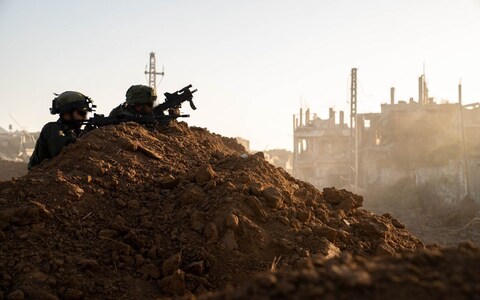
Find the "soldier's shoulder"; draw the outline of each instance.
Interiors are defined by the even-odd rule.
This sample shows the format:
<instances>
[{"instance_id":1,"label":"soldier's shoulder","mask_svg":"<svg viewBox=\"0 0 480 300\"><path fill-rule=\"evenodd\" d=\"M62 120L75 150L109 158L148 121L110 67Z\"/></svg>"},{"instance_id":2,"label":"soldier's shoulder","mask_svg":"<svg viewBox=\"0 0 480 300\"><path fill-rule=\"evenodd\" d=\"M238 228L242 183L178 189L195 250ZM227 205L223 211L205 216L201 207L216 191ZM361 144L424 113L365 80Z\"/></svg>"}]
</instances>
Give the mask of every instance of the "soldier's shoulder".
<instances>
[{"instance_id":1,"label":"soldier's shoulder","mask_svg":"<svg viewBox=\"0 0 480 300\"><path fill-rule=\"evenodd\" d=\"M42 127L42 132L44 131L59 130L60 128L60 124L59 126L58 122L50 122L46 124L45 124L43 128Z\"/></svg>"},{"instance_id":2,"label":"soldier's shoulder","mask_svg":"<svg viewBox=\"0 0 480 300\"><path fill-rule=\"evenodd\" d=\"M120 114L124 111L124 104L121 104L119 105L112 110L109 115L110 117L114 117L119 115Z\"/></svg>"},{"instance_id":3,"label":"soldier's shoulder","mask_svg":"<svg viewBox=\"0 0 480 300\"><path fill-rule=\"evenodd\" d=\"M135 111L124 103L113 109L109 115L111 117L133 116L136 115Z\"/></svg>"}]
</instances>

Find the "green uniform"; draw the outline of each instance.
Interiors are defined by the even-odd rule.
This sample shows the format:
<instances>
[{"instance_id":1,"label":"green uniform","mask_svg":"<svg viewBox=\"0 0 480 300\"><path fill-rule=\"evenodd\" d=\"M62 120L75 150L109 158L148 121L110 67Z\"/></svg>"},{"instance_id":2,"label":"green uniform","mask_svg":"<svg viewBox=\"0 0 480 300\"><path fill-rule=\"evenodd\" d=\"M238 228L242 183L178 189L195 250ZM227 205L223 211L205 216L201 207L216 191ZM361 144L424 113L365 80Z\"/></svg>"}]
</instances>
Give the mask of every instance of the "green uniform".
<instances>
[{"instance_id":1,"label":"green uniform","mask_svg":"<svg viewBox=\"0 0 480 300\"><path fill-rule=\"evenodd\" d=\"M28 165L29 170L33 167L39 164L46 159L51 159L59 154L63 147L67 145L75 142L81 131L78 129L73 128L73 126L66 124L61 118L55 122L48 123L43 127Z\"/></svg>"},{"instance_id":2,"label":"green uniform","mask_svg":"<svg viewBox=\"0 0 480 300\"><path fill-rule=\"evenodd\" d=\"M152 116L153 112L148 113L144 113L138 112L131 106L126 103L124 103L116 107L110 112L109 117L123 118L121 117L123 116Z\"/></svg>"},{"instance_id":3,"label":"green uniform","mask_svg":"<svg viewBox=\"0 0 480 300\"><path fill-rule=\"evenodd\" d=\"M113 117L130 116L135 116L139 115L139 113L135 111L135 109L127 104L128 103L124 103L116 107L110 112L109 117Z\"/></svg>"},{"instance_id":4,"label":"green uniform","mask_svg":"<svg viewBox=\"0 0 480 300\"><path fill-rule=\"evenodd\" d=\"M153 112L148 113L144 113L136 111L134 107L137 105L149 104L153 106L153 104L157 97L155 90L150 87L142 85L133 85L127 90L126 95L126 101L122 104L116 107L110 112L109 117L113 117L120 118L123 116L149 116L153 115Z\"/></svg>"}]
</instances>

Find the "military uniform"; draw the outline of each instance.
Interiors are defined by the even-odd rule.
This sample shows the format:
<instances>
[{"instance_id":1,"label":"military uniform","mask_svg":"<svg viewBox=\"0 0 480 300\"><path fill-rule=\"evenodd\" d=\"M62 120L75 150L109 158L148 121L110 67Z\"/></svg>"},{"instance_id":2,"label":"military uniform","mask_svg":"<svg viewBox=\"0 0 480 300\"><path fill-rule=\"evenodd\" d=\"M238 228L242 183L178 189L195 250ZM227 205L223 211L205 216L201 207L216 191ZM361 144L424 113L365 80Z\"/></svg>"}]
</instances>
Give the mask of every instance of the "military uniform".
<instances>
[{"instance_id":1,"label":"military uniform","mask_svg":"<svg viewBox=\"0 0 480 300\"><path fill-rule=\"evenodd\" d=\"M44 126L36 143L35 148L28 165L29 170L33 167L39 164L44 160L51 159L59 154L64 146L75 142L77 138L81 133L81 122L85 119L88 112L92 112L95 106L90 98L78 92L70 91L66 91L55 98L52 102L52 106L50 110L51 115L60 114L60 118L55 122L48 123Z\"/></svg>"},{"instance_id":2,"label":"military uniform","mask_svg":"<svg viewBox=\"0 0 480 300\"><path fill-rule=\"evenodd\" d=\"M120 105L115 108L110 112L109 117L119 117L119 118L123 116L134 116L139 115L139 113L135 111L135 109L131 106L129 106L126 102Z\"/></svg>"},{"instance_id":3,"label":"military uniform","mask_svg":"<svg viewBox=\"0 0 480 300\"><path fill-rule=\"evenodd\" d=\"M109 115L111 117L115 117L120 118L123 116L149 116L153 115L152 108L153 104L157 97L155 90L148 86L140 85L133 85L127 90L126 95L126 101L112 110ZM143 111L141 107L148 104L150 108L149 111ZM140 107L139 111L135 110L135 106Z\"/></svg>"},{"instance_id":4,"label":"military uniform","mask_svg":"<svg viewBox=\"0 0 480 300\"><path fill-rule=\"evenodd\" d=\"M75 129L68 125L60 119L55 122L47 123L42 129L34 150L29 162L28 167L30 169L46 159L51 159L59 154L63 147L67 145L75 142L80 133L80 129Z\"/></svg>"}]
</instances>

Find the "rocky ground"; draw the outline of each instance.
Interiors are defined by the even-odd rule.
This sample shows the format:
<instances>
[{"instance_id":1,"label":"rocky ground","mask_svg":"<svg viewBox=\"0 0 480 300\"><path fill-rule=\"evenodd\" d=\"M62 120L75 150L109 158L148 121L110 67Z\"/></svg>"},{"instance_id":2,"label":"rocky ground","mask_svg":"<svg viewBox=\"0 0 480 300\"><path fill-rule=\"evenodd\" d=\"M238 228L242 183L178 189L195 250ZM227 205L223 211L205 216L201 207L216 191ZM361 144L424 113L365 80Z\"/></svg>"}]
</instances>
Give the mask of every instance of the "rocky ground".
<instances>
[{"instance_id":1,"label":"rocky ground","mask_svg":"<svg viewBox=\"0 0 480 300\"><path fill-rule=\"evenodd\" d=\"M170 126L154 132L132 123L106 127L90 132L51 161L43 163L24 177L0 183L0 299L150 299L173 296L232 297L227 294L210 294L232 286L251 283L253 275L263 272L269 277L278 276L268 272L273 269L289 280L307 268L312 272L330 272L315 269L322 265L316 262L340 256L331 262L346 273L343 260L354 260L366 265L376 257L395 257L383 259L394 264L402 263L400 257L423 257L424 244L408 231L403 224L388 214L376 215L361 208L363 198L346 191L329 188L319 191L309 184L295 179L282 170L266 162L261 152L251 156L233 139L222 137L202 129L175 122ZM382 271L368 278L373 283L381 277ZM239 293L237 299L252 299L252 295ZM328 286L342 283L333 277ZM289 296L300 298L294 288ZM380 258L376 265L384 264Z\"/></svg>"},{"instance_id":2,"label":"rocky ground","mask_svg":"<svg viewBox=\"0 0 480 300\"><path fill-rule=\"evenodd\" d=\"M422 240L425 244L436 244L442 246L453 246L461 242L472 241L480 246L480 206L475 201L467 197L462 200L455 203L448 203L439 196L436 195L430 196L416 202L404 204L398 202L378 201L372 203L368 198L364 203L368 210L380 214L388 212L403 223L407 229ZM409 199L410 194L405 194L400 198Z\"/></svg>"},{"instance_id":3,"label":"rocky ground","mask_svg":"<svg viewBox=\"0 0 480 300\"><path fill-rule=\"evenodd\" d=\"M26 163L17 162L2 160L0 160L0 181L10 180L14 177L20 177L24 175L28 172Z\"/></svg>"},{"instance_id":4,"label":"rocky ground","mask_svg":"<svg viewBox=\"0 0 480 300\"><path fill-rule=\"evenodd\" d=\"M303 267L294 271L273 271L260 274L250 282L239 287L200 297L201 300L274 299L446 299L480 299L480 273L475 266L480 266L480 250L471 244L466 243L453 248L423 250L417 253L392 256L361 257L343 253L340 257L328 260L318 259L309 262Z\"/></svg>"}]
</instances>

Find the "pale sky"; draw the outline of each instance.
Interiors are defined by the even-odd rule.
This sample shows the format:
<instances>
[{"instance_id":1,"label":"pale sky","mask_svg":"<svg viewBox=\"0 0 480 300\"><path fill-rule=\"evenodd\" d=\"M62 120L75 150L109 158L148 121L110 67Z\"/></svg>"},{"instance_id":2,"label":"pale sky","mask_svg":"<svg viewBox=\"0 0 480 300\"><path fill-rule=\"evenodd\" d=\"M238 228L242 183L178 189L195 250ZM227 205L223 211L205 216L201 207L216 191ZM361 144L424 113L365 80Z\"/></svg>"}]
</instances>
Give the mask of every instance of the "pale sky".
<instances>
[{"instance_id":1,"label":"pale sky","mask_svg":"<svg viewBox=\"0 0 480 300\"><path fill-rule=\"evenodd\" d=\"M5 128L13 122L9 114L30 131L38 131L47 122L57 119L48 113L54 93L72 89L90 96L98 106L98 112L108 114L111 109L124 101L126 89L132 84L147 84L144 72L150 51L156 52L158 67L165 66L166 76L158 87L159 94L174 91L190 83L199 90L195 97L198 110L193 112L186 104L184 112L193 115L187 122L227 136L240 136L250 140L253 149L292 148L292 116L302 104L325 118L329 107L348 111L348 84L350 69L357 66L359 82L359 112L379 112L380 104L388 101L391 85L396 87L397 99L417 98L417 77L421 74L424 61L431 96L457 101L457 84L462 77L464 102L480 102L480 0L340 0L282 1L278 0L240 1L150 1L102 0L68 1L0 0L0 126Z\"/></svg>"}]
</instances>

